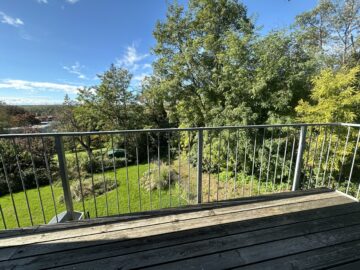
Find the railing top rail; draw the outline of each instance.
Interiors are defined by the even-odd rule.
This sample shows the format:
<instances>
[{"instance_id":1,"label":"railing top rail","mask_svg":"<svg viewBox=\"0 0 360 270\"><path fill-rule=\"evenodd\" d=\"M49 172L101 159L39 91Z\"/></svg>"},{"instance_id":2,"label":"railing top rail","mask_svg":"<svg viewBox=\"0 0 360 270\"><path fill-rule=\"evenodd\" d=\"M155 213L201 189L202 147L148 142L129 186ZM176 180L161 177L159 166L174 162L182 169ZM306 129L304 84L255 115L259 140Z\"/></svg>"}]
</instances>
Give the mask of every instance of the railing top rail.
<instances>
[{"instance_id":1,"label":"railing top rail","mask_svg":"<svg viewBox=\"0 0 360 270\"><path fill-rule=\"evenodd\" d=\"M360 124L352 123L338 123L342 126L355 127L359 127L360 129Z\"/></svg>"},{"instance_id":2,"label":"railing top rail","mask_svg":"<svg viewBox=\"0 0 360 270\"><path fill-rule=\"evenodd\" d=\"M43 133L30 133L8 134L0 134L0 138L30 137L42 137L65 136L79 136L100 135L123 134L135 133L174 132L188 131L209 130L237 129L260 128L275 128L284 127L321 126L347 126L360 127L360 124L340 123L295 123L293 124L274 124L252 125L229 126L213 127L203 127L181 128L172 128L150 129L124 130L102 131L78 132L65 132Z\"/></svg>"}]
</instances>

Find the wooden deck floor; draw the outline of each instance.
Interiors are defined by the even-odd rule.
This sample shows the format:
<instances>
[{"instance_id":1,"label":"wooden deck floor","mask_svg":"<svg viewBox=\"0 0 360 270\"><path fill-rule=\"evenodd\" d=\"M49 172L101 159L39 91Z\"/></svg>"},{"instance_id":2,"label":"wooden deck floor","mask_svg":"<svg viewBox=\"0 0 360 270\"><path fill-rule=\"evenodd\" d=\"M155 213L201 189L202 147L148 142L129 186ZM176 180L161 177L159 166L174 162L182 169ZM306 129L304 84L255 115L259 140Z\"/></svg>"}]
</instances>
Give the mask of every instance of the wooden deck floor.
<instances>
[{"instance_id":1,"label":"wooden deck floor","mask_svg":"<svg viewBox=\"0 0 360 270\"><path fill-rule=\"evenodd\" d=\"M232 201L166 210L123 217L106 218L67 224L58 224L50 226L42 226L0 233L0 269L42 269L46 268L77 269L229 269L237 268L254 269L360 269L360 204L338 192L322 190L303 191L248 198Z\"/></svg>"}]
</instances>

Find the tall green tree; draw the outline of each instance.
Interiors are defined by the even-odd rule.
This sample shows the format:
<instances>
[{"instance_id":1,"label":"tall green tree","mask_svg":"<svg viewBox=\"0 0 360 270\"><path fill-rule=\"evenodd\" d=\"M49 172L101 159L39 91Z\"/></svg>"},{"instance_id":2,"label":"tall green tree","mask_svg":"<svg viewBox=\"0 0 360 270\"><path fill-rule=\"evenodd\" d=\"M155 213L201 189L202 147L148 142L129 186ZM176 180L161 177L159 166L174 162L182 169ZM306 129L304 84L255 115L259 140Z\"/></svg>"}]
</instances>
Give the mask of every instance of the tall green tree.
<instances>
[{"instance_id":1,"label":"tall green tree","mask_svg":"<svg viewBox=\"0 0 360 270\"><path fill-rule=\"evenodd\" d=\"M154 33L157 43L154 52L158 59L154 64L154 72L160 83L159 87L165 94L166 106L170 120L187 126L200 126L209 124L218 112L218 104L225 105L224 92L231 90L224 77L224 60L228 61L224 55L235 43L246 50L253 35L253 25L247 15L245 7L237 1L231 0L212 1L206 0L190 1L187 10L175 3L169 6L166 21L157 23Z\"/></svg>"},{"instance_id":2,"label":"tall green tree","mask_svg":"<svg viewBox=\"0 0 360 270\"><path fill-rule=\"evenodd\" d=\"M144 123L145 127L150 128L166 128L171 126L169 122L168 115L166 109L164 92L161 87L161 84L158 79L154 76L148 77L143 80L142 85L142 92L139 99L144 109Z\"/></svg>"},{"instance_id":3,"label":"tall green tree","mask_svg":"<svg viewBox=\"0 0 360 270\"><path fill-rule=\"evenodd\" d=\"M249 77L253 78L250 87L253 99L249 101L252 112L256 115L258 124L267 122L270 123L278 122L276 123L292 122L296 114L294 109L300 99L307 99L311 88L311 77L316 70L316 64L297 42L293 35L282 31L270 32L267 36L258 39L255 44L253 52L254 56L254 61Z\"/></svg>"},{"instance_id":4,"label":"tall green tree","mask_svg":"<svg viewBox=\"0 0 360 270\"><path fill-rule=\"evenodd\" d=\"M128 70L111 65L109 69L99 76L101 81L99 85L84 88L79 90L77 100L84 114L87 112L96 114L99 122L103 129L131 129L141 127L141 111L142 109L137 100L137 96L130 91L130 84L132 76Z\"/></svg>"},{"instance_id":5,"label":"tall green tree","mask_svg":"<svg viewBox=\"0 0 360 270\"><path fill-rule=\"evenodd\" d=\"M245 6L234 0L222 0L216 1L203 0L190 2L187 10L177 4L169 5L167 20L158 23L154 32L157 44L154 50L158 60L154 63L154 79L155 83L148 85L143 94L146 99L151 99L154 94L164 100L163 104L170 121L181 126L202 126L242 124L286 121L295 115L294 108L300 98L304 98L309 92L311 84L309 79L314 71L313 63L306 52L299 46L291 35L285 32L273 32L266 36L259 38L254 31L254 25L248 16Z\"/></svg>"},{"instance_id":6,"label":"tall green tree","mask_svg":"<svg viewBox=\"0 0 360 270\"><path fill-rule=\"evenodd\" d=\"M295 24L299 29L299 38L310 50L319 51L322 55L325 51L330 37L330 31L329 18L331 11L332 6L330 1L326 0L320 0L317 6L312 10L303 13L297 16Z\"/></svg>"},{"instance_id":7,"label":"tall green tree","mask_svg":"<svg viewBox=\"0 0 360 270\"><path fill-rule=\"evenodd\" d=\"M100 80L100 84L90 87L86 87L79 89L79 93L76 101L71 101L67 95L65 98L64 105L59 119L61 123L61 129L68 131L88 131L111 130L118 130L142 128L144 124L143 107L137 97L130 90L130 84L132 75L125 69L112 65L109 69L101 75L99 75ZM92 156L93 148L104 144L101 136L79 136L74 139L88 154L90 159ZM70 148L73 148L73 142L70 142ZM114 142L121 144L122 140Z\"/></svg>"},{"instance_id":8,"label":"tall green tree","mask_svg":"<svg viewBox=\"0 0 360 270\"><path fill-rule=\"evenodd\" d=\"M300 121L309 123L320 122L354 122L358 123L360 119L360 66L349 69L344 68L338 71L334 71L330 69L325 69L317 76L312 79L314 86L311 92L310 99L309 101L301 100L296 109Z\"/></svg>"},{"instance_id":9,"label":"tall green tree","mask_svg":"<svg viewBox=\"0 0 360 270\"><path fill-rule=\"evenodd\" d=\"M64 99L63 105L58 115L58 121L60 122L59 129L65 131L76 132L93 131L97 131L102 129L102 122L98 114L94 111L86 104L80 104L76 101L70 99L67 94ZM88 154L90 157L92 154L92 147L94 142L94 138L90 136L78 136L74 137L75 141L81 145L81 146ZM71 150L74 146L74 142L70 140L69 143Z\"/></svg>"}]
</instances>

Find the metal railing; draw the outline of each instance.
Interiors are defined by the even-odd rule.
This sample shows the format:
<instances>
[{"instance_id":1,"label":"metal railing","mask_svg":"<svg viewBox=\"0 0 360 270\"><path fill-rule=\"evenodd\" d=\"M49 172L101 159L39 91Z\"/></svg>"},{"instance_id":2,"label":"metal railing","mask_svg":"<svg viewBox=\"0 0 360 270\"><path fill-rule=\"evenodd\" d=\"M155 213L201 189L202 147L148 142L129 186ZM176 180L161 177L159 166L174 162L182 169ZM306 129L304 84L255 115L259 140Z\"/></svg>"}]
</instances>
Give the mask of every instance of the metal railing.
<instances>
[{"instance_id":1,"label":"metal railing","mask_svg":"<svg viewBox=\"0 0 360 270\"><path fill-rule=\"evenodd\" d=\"M358 150L360 134L360 125L343 123L316 124L255 125L218 127L83 132L8 134L0 135L0 211L3 228L21 227L51 222L78 219L80 211L84 218L107 216L230 199L292 190L325 187L337 189L355 198L359 198L360 184L360 171Z\"/></svg>"}]
</instances>

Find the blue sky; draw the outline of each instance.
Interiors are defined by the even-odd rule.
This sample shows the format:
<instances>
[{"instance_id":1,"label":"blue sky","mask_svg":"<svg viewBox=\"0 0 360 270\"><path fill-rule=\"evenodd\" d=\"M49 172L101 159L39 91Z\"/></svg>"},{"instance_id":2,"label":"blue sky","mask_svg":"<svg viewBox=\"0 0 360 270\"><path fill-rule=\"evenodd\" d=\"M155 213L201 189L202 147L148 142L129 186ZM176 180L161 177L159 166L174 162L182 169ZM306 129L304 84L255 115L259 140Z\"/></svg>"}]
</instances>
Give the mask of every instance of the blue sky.
<instances>
[{"instance_id":1,"label":"blue sky","mask_svg":"<svg viewBox=\"0 0 360 270\"><path fill-rule=\"evenodd\" d=\"M152 33L157 20L165 20L167 0L0 0L0 100L10 104L52 104L61 103L66 93L75 99L77 87L93 85L99 82L96 75L105 71L111 63L126 67L134 74L132 85L135 89L144 76L152 72L151 63L154 59L150 51L155 43ZM243 2L248 8L249 14L255 17L258 25L263 27L260 33L264 34L271 30L285 27L292 23L296 15L312 8L316 5L317 0L244 0ZM187 0L179 0L179 4L186 4Z\"/></svg>"}]
</instances>

